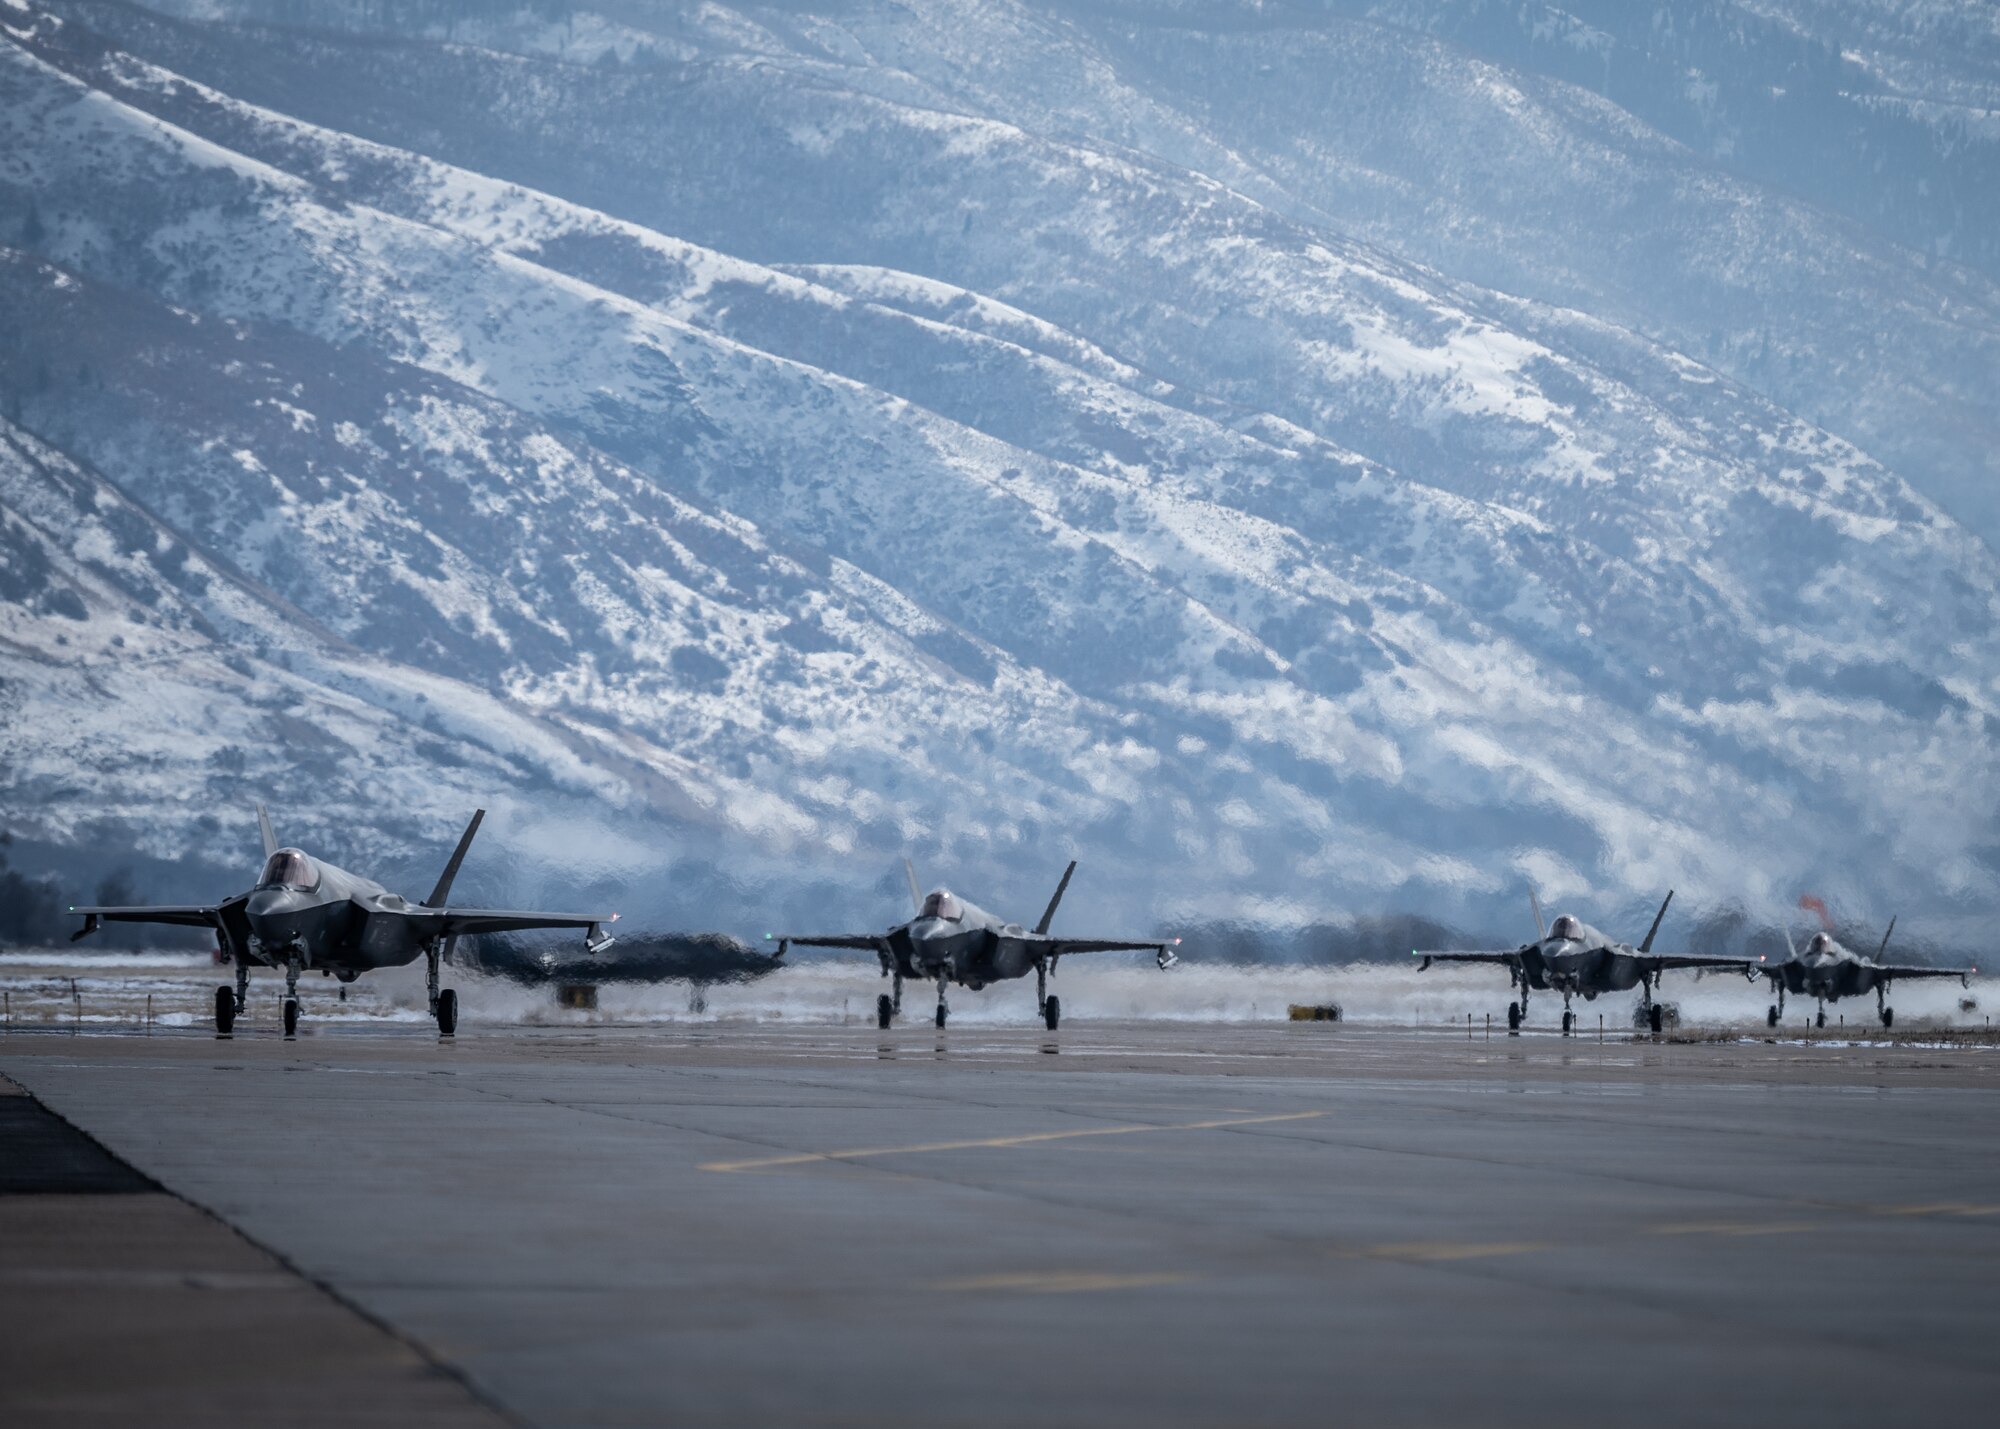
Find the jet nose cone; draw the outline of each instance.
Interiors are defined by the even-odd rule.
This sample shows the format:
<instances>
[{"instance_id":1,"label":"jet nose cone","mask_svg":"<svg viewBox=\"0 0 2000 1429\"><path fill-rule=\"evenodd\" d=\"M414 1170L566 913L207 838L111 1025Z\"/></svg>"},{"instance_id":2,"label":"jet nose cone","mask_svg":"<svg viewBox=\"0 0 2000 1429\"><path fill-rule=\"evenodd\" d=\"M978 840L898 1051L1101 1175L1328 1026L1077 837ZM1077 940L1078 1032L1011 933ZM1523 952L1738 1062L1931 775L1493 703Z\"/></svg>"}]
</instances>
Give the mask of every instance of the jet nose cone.
<instances>
[{"instance_id":1,"label":"jet nose cone","mask_svg":"<svg viewBox=\"0 0 2000 1429\"><path fill-rule=\"evenodd\" d=\"M297 916L303 904L302 896L294 890L276 888L254 890L246 900L245 912L254 934L263 942L288 942L295 936L297 929Z\"/></svg>"}]
</instances>

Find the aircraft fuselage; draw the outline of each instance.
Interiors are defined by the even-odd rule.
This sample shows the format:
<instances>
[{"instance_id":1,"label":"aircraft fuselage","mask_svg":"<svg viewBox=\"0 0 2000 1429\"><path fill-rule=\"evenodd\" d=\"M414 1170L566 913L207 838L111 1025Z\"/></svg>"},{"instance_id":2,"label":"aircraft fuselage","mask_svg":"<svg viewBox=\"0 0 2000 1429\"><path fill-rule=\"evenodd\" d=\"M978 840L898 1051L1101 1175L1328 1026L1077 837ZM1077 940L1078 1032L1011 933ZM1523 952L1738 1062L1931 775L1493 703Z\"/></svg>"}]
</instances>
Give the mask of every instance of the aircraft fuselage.
<instances>
[{"instance_id":1,"label":"aircraft fuselage","mask_svg":"<svg viewBox=\"0 0 2000 1429\"><path fill-rule=\"evenodd\" d=\"M243 906L246 935L240 948L226 948L231 939L224 937L225 949L260 963L282 967L295 953L303 969L328 971L346 982L375 969L407 965L424 954L424 941L406 919L397 917L369 918L371 910L402 914L412 905L374 881L315 859L311 863L318 876L313 887L261 886L248 893Z\"/></svg>"}]
</instances>

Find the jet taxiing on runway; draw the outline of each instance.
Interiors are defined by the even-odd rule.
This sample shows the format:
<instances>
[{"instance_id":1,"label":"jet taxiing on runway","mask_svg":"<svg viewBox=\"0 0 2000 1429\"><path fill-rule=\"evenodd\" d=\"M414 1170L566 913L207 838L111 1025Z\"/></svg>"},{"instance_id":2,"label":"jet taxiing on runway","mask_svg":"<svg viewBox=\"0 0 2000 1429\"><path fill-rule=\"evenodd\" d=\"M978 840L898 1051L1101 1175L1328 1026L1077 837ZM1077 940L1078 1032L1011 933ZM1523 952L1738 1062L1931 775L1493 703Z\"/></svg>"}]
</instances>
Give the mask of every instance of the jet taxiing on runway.
<instances>
[{"instance_id":1,"label":"jet taxiing on runway","mask_svg":"<svg viewBox=\"0 0 2000 1429\"><path fill-rule=\"evenodd\" d=\"M1511 982L1521 988L1520 1001L1508 1004L1509 1030L1517 1030L1526 1017L1529 989L1560 992L1564 1000L1563 1031L1567 1035L1573 1028L1572 997L1579 994L1591 1001L1600 994L1642 988L1648 1021L1655 1032L1663 1025L1662 1010L1652 995L1664 970L1714 967L1755 968L1744 958L1653 954L1652 944L1674 895L1670 889L1643 941L1636 947L1615 941L1571 915L1562 915L1544 929L1539 902L1531 893L1540 939L1513 950L1415 951L1412 955L1423 959L1420 971L1434 961L1502 963L1508 967Z\"/></svg>"},{"instance_id":2,"label":"jet taxiing on runway","mask_svg":"<svg viewBox=\"0 0 2000 1429\"><path fill-rule=\"evenodd\" d=\"M1881 1023L1885 1028L1893 1026L1893 1009L1887 1005L1885 996L1892 979L1958 977L1969 986L1969 977L1978 970L1973 967L1959 969L1881 964L1896 922L1893 918L1874 959L1848 949L1826 931L1815 934L1801 953L1786 935L1792 956L1779 964L1752 965L1751 971L1767 978L1776 990L1778 1000L1767 1011L1767 1026L1776 1027L1782 1015L1786 992L1814 997L1818 1004L1816 1023L1825 1027L1825 1003L1874 991Z\"/></svg>"},{"instance_id":3,"label":"jet taxiing on runway","mask_svg":"<svg viewBox=\"0 0 2000 1429\"><path fill-rule=\"evenodd\" d=\"M1071 861L1041 918L1031 931L988 913L941 887L922 897L912 865L904 863L916 915L880 934L766 936L778 942L778 958L792 945L871 950L877 954L884 977L893 977L893 993L878 996L878 1027L886 1028L899 1011L904 978L937 982L936 1026L946 1026L948 982L975 990L1001 980L1036 974L1038 1005L1046 1027L1054 1031L1060 1021L1060 999L1047 993L1047 981L1061 956L1102 951L1153 951L1162 970L1179 961L1171 950L1180 940L1131 941L1053 937L1047 932L1077 864Z\"/></svg>"},{"instance_id":4,"label":"jet taxiing on runway","mask_svg":"<svg viewBox=\"0 0 2000 1429\"><path fill-rule=\"evenodd\" d=\"M461 935L543 928L585 928L587 951L599 952L614 941L601 930L618 916L448 907L449 891L484 816L476 810L428 900L415 905L379 884L311 857L297 848L279 847L268 813L257 806L265 856L263 871L252 890L215 904L136 907L72 907L86 922L72 942L96 931L103 922L131 922L214 928L220 950L235 962L235 988L218 987L215 999L216 1030L227 1035L246 1006L249 973L252 964L285 969L284 1032L294 1034L299 1011L297 985L300 972L314 968L349 983L366 971L427 959L429 1008L441 1034L454 1034L457 1014L456 991L439 988L439 967Z\"/></svg>"}]
</instances>

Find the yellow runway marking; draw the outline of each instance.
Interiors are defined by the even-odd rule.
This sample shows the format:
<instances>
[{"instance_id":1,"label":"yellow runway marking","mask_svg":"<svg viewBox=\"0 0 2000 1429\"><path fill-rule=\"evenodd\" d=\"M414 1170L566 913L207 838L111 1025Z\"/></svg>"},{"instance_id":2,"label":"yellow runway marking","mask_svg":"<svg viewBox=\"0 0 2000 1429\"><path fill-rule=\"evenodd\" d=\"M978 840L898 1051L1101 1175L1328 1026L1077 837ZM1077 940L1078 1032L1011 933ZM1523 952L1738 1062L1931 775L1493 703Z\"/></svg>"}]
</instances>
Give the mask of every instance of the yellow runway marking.
<instances>
[{"instance_id":1,"label":"yellow runway marking","mask_svg":"<svg viewBox=\"0 0 2000 1429\"><path fill-rule=\"evenodd\" d=\"M1800 1222L1741 1222L1707 1221L1669 1224L1652 1227L1649 1233L1657 1235L1701 1235L1754 1236L1803 1232L1815 1229L1812 1224Z\"/></svg>"},{"instance_id":2,"label":"yellow runway marking","mask_svg":"<svg viewBox=\"0 0 2000 1429\"><path fill-rule=\"evenodd\" d=\"M1551 1248L1547 1242L1526 1242L1466 1243L1436 1241L1382 1244L1343 1254L1350 1257L1417 1262L1442 1262L1524 1254Z\"/></svg>"},{"instance_id":3,"label":"yellow runway marking","mask_svg":"<svg viewBox=\"0 0 2000 1429\"><path fill-rule=\"evenodd\" d=\"M842 1161L973 1149L1004 1148L1075 1139L1147 1133L1206 1130L1309 1119L1326 1115L1322 1110L1297 1113L1244 1117L1176 1124L1140 1124L1067 1130L985 1139L973 1139L815 1153L803 1153L735 1161L722 1161L703 1164L699 1169L710 1172L741 1172L833 1161Z\"/></svg>"},{"instance_id":4,"label":"yellow runway marking","mask_svg":"<svg viewBox=\"0 0 2000 1429\"><path fill-rule=\"evenodd\" d=\"M1128 1274L1054 1271L991 1274L934 1282L929 1288L948 1291L996 1291L1027 1294L1061 1294L1095 1292L1183 1283L1194 1277L1174 1273Z\"/></svg>"}]
</instances>

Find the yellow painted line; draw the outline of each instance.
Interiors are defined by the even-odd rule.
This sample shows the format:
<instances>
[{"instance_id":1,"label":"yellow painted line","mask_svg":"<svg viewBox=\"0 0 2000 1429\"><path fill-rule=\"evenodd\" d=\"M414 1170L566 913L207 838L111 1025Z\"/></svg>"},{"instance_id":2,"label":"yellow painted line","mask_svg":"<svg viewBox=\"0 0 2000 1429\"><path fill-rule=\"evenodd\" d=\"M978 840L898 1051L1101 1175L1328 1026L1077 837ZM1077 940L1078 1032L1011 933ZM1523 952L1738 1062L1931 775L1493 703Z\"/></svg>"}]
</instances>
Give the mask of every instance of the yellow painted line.
<instances>
[{"instance_id":1,"label":"yellow painted line","mask_svg":"<svg viewBox=\"0 0 2000 1429\"><path fill-rule=\"evenodd\" d=\"M1297 1113L1246 1117L1177 1124L1141 1124L1067 1130L985 1139L970 1139L900 1146L867 1148L706 1163L699 1167L702 1171L728 1173L769 1169L822 1162L841 1161L975 1149L1004 1148L1074 1139L1148 1133L1207 1130L1308 1119L1326 1115L1322 1110Z\"/></svg>"},{"instance_id":2,"label":"yellow painted line","mask_svg":"<svg viewBox=\"0 0 2000 1429\"><path fill-rule=\"evenodd\" d=\"M1549 1242L1525 1242L1468 1243L1436 1241L1385 1244L1341 1254L1354 1258L1423 1262L1443 1262L1515 1255L1550 1249Z\"/></svg>"},{"instance_id":3,"label":"yellow painted line","mask_svg":"<svg viewBox=\"0 0 2000 1429\"><path fill-rule=\"evenodd\" d=\"M1803 1232L1815 1229L1813 1224L1801 1222L1746 1222L1706 1221L1668 1224L1652 1227L1649 1233L1657 1235L1698 1235L1753 1236Z\"/></svg>"},{"instance_id":4,"label":"yellow painted line","mask_svg":"<svg viewBox=\"0 0 2000 1429\"><path fill-rule=\"evenodd\" d=\"M993 1291L1026 1294L1063 1294L1097 1292L1183 1283L1194 1277L1174 1273L1127 1274L1055 1271L990 1274L933 1282L930 1289L963 1292Z\"/></svg>"}]
</instances>

